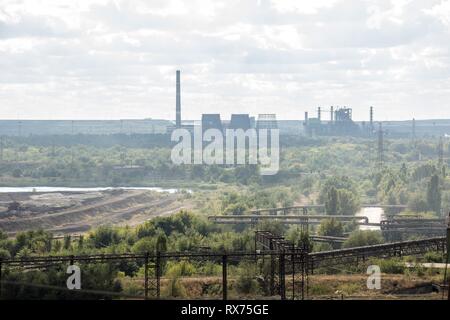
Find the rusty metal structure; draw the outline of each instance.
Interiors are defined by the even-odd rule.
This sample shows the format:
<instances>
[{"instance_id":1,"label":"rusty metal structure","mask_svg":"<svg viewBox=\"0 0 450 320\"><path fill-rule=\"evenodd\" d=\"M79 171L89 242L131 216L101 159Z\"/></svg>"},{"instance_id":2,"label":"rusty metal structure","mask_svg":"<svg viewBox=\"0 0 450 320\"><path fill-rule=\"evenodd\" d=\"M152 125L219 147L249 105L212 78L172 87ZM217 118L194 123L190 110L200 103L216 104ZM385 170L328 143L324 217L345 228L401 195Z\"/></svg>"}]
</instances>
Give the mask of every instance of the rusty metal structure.
<instances>
[{"instance_id":1,"label":"rusty metal structure","mask_svg":"<svg viewBox=\"0 0 450 320\"><path fill-rule=\"evenodd\" d=\"M390 241L397 241L402 240L405 235L410 235L412 234L420 236L430 237L445 236L447 226L446 224L446 220L437 218L433 219L428 219L419 217L397 216L388 216L388 219L380 221L380 227L384 238Z\"/></svg>"},{"instance_id":2,"label":"rusty metal structure","mask_svg":"<svg viewBox=\"0 0 450 320\"><path fill-rule=\"evenodd\" d=\"M281 299L287 299L286 277L292 277L291 299L303 299L307 298L308 282L308 275L323 267L347 264L357 264L365 262L370 258L384 258L419 255L432 251L446 251L446 237L431 238L422 240L408 241L314 253L310 253L306 244L296 246L283 238L266 231L256 231L255 236L255 252L184 252L172 253L166 252L135 254L103 254L68 256L42 256L17 258L0 260L0 297L3 283L9 284L2 279L2 273L5 268L14 268L22 270L40 270L44 271L50 268L81 263L93 264L97 263L138 262L144 266L144 294L143 299L159 299L161 291L161 270L165 261L178 261L183 260L204 262L208 261L222 265L222 296L224 300L228 299L228 265L237 263L244 260L263 261L270 258L270 296L279 295Z\"/></svg>"},{"instance_id":3,"label":"rusty metal structure","mask_svg":"<svg viewBox=\"0 0 450 320\"><path fill-rule=\"evenodd\" d=\"M286 224L315 225L319 225L324 220L333 218L334 219L343 222L354 222L358 225L371 226L379 226L379 224L369 223L368 217L364 216L339 216L317 215L308 215L304 216L288 215L279 216L271 215L241 215L239 216L223 215L217 216L209 216L208 219L213 222L219 224L249 224L255 226L263 221L268 221Z\"/></svg>"}]
</instances>

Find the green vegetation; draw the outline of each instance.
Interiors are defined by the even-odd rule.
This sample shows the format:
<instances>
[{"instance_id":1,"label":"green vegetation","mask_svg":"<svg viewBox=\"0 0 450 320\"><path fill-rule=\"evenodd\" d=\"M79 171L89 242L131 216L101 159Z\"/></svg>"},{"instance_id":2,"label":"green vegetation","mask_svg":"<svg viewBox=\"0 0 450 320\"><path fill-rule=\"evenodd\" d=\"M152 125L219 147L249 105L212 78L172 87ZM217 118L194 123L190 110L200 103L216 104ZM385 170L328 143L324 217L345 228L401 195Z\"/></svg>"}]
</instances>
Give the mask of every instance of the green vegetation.
<instances>
[{"instance_id":1,"label":"green vegetation","mask_svg":"<svg viewBox=\"0 0 450 320\"><path fill-rule=\"evenodd\" d=\"M352 233L348 239L344 242L343 247L347 248L351 248L364 246L380 244L384 242L384 240L381 235L381 233L377 231L361 231L357 230Z\"/></svg>"},{"instance_id":2,"label":"green vegetation","mask_svg":"<svg viewBox=\"0 0 450 320\"><path fill-rule=\"evenodd\" d=\"M386 140L384 169L377 169L375 142L371 140L350 138L283 138L280 173L272 177L260 176L258 166L175 166L170 161L170 143L163 137L118 135L113 137L93 136L91 140L84 136L5 138L3 153L0 163L0 186L60 185L65 186L154 186L168 186L185 187L195 190L188 196L196 206L189 212L183 211L171 216L155 218L135 228L103 226L80 238L53 239L50 233L42 231L28 231L11 238L0 232L0 259L17 258L38 255L61 255L103 253L130 253L183 252L204 250L217 252L254 250L254 231L249 225L217 226L207 220L205 215L243 215L254 209L284 207L306 204L325 204L325 213L320 209L311 209L309 213L328 214L330 218L304 232L298 227L266 222L256 227L282 235L297 245L304 245L314 251L330 250L383 243L385 240L380 232L362 231L353 223L342 223L335 218L341 215L355 215L363 204L378 204L407 205L408 209L402 214L436 218L450 208L450 181L444 166L437 163L437 142L431 139L419 141L415 144L408 140ZM164 261L162 273L168 279L164 284L163 296L183 298L195 292L213 297L221 294L220 284L205 278L221 276L220 262ZM89 265L83 266L83 279L94 274L98 282L83 282L83 287L142 296L142 287L134 281L143 277L143 262L126 263ZM256 266L246 262L230 263L230 275L234 280L229 288L237 295L268 294L269 273L268 260ZM45 273L32 271L21 273L14 270L4 270L4 279L16 282L28 282L60 287L66 277L65 270L55 266ZM36 298L69 297L54 289L18 286L4 284L2 294L6 297ZM385 273L406 273L403 259L375 260ZM312 244L308 234L349 238L342 244ZM202 278L201 288L193 290L184 278ZM434 252L425 256L425 261L441 261L442 257ZM357 290L354 286L348 285L340 289L348 295ZM318 293L329 293L328 289L318 285L310 289ZM79 293L80 297L91 298L95 296ZM398 214L394 208L385 213ZM339 270L326 270L338 274Z\"/></svg>"}]
</instances>

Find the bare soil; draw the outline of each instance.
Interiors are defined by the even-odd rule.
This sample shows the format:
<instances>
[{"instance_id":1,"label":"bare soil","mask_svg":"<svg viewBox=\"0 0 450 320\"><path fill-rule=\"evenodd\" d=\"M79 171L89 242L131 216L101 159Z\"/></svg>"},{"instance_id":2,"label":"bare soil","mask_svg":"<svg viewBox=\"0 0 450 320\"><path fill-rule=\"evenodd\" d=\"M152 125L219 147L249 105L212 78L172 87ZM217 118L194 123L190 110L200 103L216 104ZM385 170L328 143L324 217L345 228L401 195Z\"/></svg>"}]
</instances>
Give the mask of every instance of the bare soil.
<instances>
[{"instance_id":1,"label":"bare soil","mask_svg":"<svg viewBox=\"0 0 450 320\"><path fill-rule=\"evenodd\" d=\"M69 192L4 194L0 194L0 229L12 236L20 231L43 229L59 234L81 233L102 225L128 225L133 226L157 216L169 215L183 209L189 209L192 205L180 194L161 193L145 190L111 190L99 192Z\"/></svg>"}]
</instances>

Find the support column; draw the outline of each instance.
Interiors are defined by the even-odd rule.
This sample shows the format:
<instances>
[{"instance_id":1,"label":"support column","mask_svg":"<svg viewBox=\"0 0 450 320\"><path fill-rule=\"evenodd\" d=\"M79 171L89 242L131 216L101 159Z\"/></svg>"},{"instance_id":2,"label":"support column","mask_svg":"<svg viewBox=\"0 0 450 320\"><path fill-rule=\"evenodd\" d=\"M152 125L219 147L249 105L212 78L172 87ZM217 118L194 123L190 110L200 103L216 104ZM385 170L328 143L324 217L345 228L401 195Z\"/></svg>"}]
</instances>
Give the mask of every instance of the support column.
<instances>
[{"instance_id":1,"label":"support column","mask_svg":"<svg viewBox=\"0 0 450 320\"><path fill-rule=\"evenodd\" d=\"M282 300L286 300L286 296L285 279L285 254L283 253L279 255L279 292L281 299Z\"/></svg>"},{"instance_id":2,"label":"support column","mask_svg":"<svg viewBox=\"0 0 450 320\"><path fill-rule=\"evenodd\" d=\"M271 259L270 276L270 295L273 296L275 295L275 258L272 254L270 258Z\"/></svg>"},{"instance_id":3,"label":"support column","mask_svg":"<svg viewBox=\"0 0 450 320\"><path fill-rule=\"evenodd\" d=\"M304 300L305 298L305 276L306 269L305 264L307 260L305 258L305 253L304 250L301 254L301 300Z\"/></svg>"},{"instance_id":4,"label":"support column","mask_svg":"<svg viewBox=\"0 0 450 320\"><path fill-rule=\"evenodd\" d=\"M227 257L228 256L224 255L222 257L222 286L223 296L223 300L227 300L227 286L228 288L227 281Z\"/></svg>"},{"instance_id":5,"label":"support column","mask_svg":"<svg viewBox=\"0 0 450 320\"><path fill-rule=\"evenodd\" d=\"M0 259L0 300L2 296L2 262Z\"/></svg>"},{"instance_id":6,"label":"support column","mask_svg":"<svg viewBox=\"0 0 450 320\"><path fill-rule=\"evenodd\" d=\"M149 289L148 284L149 280L148 273L149 253L147 252L145 256L144 267L144 286L145 294L144 292L145 300L149 299L148 298L148 293Z\"/></svg>"},{"instance_id":7,"label":"support column","mask_svg":"<svg viewBox=\"0 0 450 320\"><path fill-rule=\"evenodd\" d=\"M156 277L156 295L157 299L160 299L160 285L161 267L161 260L160 253L158 250L157 254L156 263L155 273Z\"/></svg>"},{"instance_id":8,"label":"support column","mask_svg":"<svg viewBox=\"0 0 450 320\"><path fill-rule=\"evenodd\" d=\"M295 300L295 258L296 258L294 254L291 255L292 271L292 300Z\"/></svg>"},{"instance_id":9,"label":"support column","mask_svg":"<svg viewBox=\"0 0 450 320\"><path fill-rule=\"evenodd\" d=\"M450 258L450 251L449 253L450 245L450 213L448 219L447 231L446 248L447 248L446 265L446 275L447 273L447 269ZM447 297L448 301L450 301L450 281L447 281L448 288Z\"/></svg>"}]
</instances>

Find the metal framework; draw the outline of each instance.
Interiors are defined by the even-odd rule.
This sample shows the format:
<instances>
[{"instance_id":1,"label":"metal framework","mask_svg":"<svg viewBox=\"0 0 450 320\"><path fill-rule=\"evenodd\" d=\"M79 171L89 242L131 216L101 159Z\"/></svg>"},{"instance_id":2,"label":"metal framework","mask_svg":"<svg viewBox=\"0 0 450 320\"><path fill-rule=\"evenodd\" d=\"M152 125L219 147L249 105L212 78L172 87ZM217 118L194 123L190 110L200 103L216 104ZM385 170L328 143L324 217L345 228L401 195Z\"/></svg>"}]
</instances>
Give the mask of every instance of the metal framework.
<instances>
[{"instance_id":1,"label":"metal framework","mask_svg":"<svg viewBox=\"0 0 450 320\"><path fill-rule=\"evenodd\" d=\"M423 254L432 251L446 251L446 237L428 238L427 239L408 241L360 247L313 253L309 253L309 268L312 272L316 268L330 265L334 265L355 263L364 262L373 257L380 258L385 258L398 257Z\"/></svg>"},{"instance_id":2,"label":"metal framework","mask_svg":"<svg viewBox=\"0 0 450 320\"><path fill-rule=\"evenodd\" d=\"M369 223L369 218L365 216L339 216L317 215L298 216L294 215L285 215L281 216L273 215L254 215L226 216L223 215L219 216L209 216L208 219L213 222L219 224L242 224L240 223L255 225L263 221L279 222L285 224L317 225L321 223L323 220L332 218L339 221L348 222L354 222L359 225L370 226L379 226L379 224Z\"/></svg>"},{"instance_id":3,"label":"metal framework","mask_svg":"<svg viewBox=\"0 0 450 320\"><path fill-rule=\"evenodd\" d=\"M249 211L249 214L260 215L265 213L271 215L277 215L282 214L286 215L290 213L301 213L304 215L308 215L308 209L317 209L322 211L325 209L325 205L321 204L316 205L294 206L287 207L269 208L254 210ZM362 204L360 208L370 208L374 207L386 209L398 209L400 210L407 209L407 205L400 205L378 204Z\"/></svg>"},{"instance_id":4,"label":"metal framework","mask_svg":"<svg viewBox=\"0 0 450 320\"><path fill-rule=\"evenodd\" d=\"M415 234L429 237L444 236L446 233L447 224L445 219L426 219L418 217L405 217L399 218L394 216L380 222L380 227L386 239L391 240L400 240L403 234Z\"/></svg>"},{"instance_id":5,"label":"metal framework","mask_svg":"<svg viewBox=\"0 0 450 320\"><path fill-rule=\"evenodd\" d=\"M345 242L348 238L342 237L322 236L316 235L310 235L310 240L314 242L334 243L341 243Z\"/></svg>"},{"instance_id":6,"label":"metal framework","mask_svg":"<svg viewBox=\"0 0 450 320\"><path fill-rule=\"evenodd\" d=\"M182 252L172 253L166 252L135 254L106 254L59 256L44 256L28 257L0 260L0 297L1 295L2 273L3 267L44 270L50 267L61 266L65 264L72 265L76 263L111 263L119 261L133 261L143 263L144 267L144 299L159 299L161 288L161 269L163 261L174 260L185 260L208 261L222 264L222 297L225 301L228 297L228 264L242 261L246 259L258 261L270 258L270 295L280 294L281 299L287 299L286 292L286 277L292 276L292 299L305 299L308 286L308 275L313 274L315 269L323 267L364 262L371 257L384 258L423 254L430 251L446 251L446 237L440 237L421 240L399 242L354 248L314 253L309 253L309 248L305 246L297 247L283 238L266 231L256 231L255 236L255 252L223 252L219 253L197 252ZM150 275L152 268L154 272Z\"/></svg>"},{"instance_id":7,"label":"metal framework","mask_svg":"<svg viewBox=\"0 0 450 320\"><path fill-rule=\"evenodd\" d=\"M265 231L255 231L255 252L257 253L261 252L258 248L271 251L279 252L278 263L278 275L276 271L276 257L272 255L271 257L270 286L270 292L272 297L277 291L282 300L286 299L286 275L292 275L292 300L298 299L305 300L305 289L307 288L308 264L308 254L309 248L305 246L301 247L297 247L280 236L273 235L271 232Z\"/></svg>"},{"instance_id":8,"label":"metal framework","mask_svg":"<svg viewBox=\"0 0 450 320\"><path fill-rule=\"evenodd\" d=\"M300 213L300 212L304 215L308 215L308 209L323 209L326 207L323 205L310 205L306 206L293 206L289 207L271 208L265 209L251 210L250 213L254 215L260 215L266 213L273 215L283 214L286 215L289 213Z\"/></svg>"}]
</instances>

